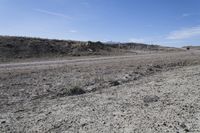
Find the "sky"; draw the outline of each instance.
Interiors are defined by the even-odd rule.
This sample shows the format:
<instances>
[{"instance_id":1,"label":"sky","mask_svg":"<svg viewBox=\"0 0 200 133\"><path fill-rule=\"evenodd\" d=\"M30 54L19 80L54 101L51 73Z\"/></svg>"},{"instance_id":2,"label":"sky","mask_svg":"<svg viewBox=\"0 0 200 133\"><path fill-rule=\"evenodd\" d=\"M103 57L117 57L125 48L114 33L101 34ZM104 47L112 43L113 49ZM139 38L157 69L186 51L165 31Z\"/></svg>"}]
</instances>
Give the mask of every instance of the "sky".
<instances>
[{"instance_id":1,"label":"sky","mask_svg":"<svg viewBox=\"0 0 200 133\"><path fill-rule=\"evenodd\" d=\"M118 42L134 42L179 47L187 45L200 45L200 0L0 0L0 35L36 37L54 39L78 40L85 41L91 40L92 41L101 41L105 42L109 41Z\"/></svg>"}]
</instances>

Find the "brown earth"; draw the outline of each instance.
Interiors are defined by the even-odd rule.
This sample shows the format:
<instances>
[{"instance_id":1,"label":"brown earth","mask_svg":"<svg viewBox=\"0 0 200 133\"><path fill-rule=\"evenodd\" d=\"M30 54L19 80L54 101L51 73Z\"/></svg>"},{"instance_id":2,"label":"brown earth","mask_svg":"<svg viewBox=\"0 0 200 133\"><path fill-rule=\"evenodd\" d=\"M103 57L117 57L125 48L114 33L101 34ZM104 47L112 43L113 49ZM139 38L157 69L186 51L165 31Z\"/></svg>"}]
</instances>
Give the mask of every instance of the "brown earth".
<instances>
[{"instance_id":1,"label":"brown earth","mask_svg":"<svg viewBox=\"0 0 200 133\"><path fill-rule=\"evenodd\" d=\"M92 132L154 132L200 132L199 124L200 112L199 78L200 68L200 51L193 51L162 53L154 53L142 55L113 56L109 57L87 58L82 59L62 60L45 61L1 64L0 67L0 132Z\"/></svg>"},{"instance_id":2,"label":"brown earth","mask_svg":"<svg viewBox=\"0 0 200 133\"><path fill-rule=\"evenodd\" d=\"M173 48L163 47L156 45L149 45L137 43L120 43L114 44L114 45L109 43L95 42L88 41L88 42L79 41L67 40L58 40L46 39L34 38L20 37L0 36L0 62L7 62L19 60L24 60L28 59L32 60L34 58L38 59L44 58L42 59L57 58L75 57L84 56L107 56L131 54L140 54L142 49L142 51L172 51L176 50L180 51L182 49L177 49Z\"/></svg>"}]
</instances>

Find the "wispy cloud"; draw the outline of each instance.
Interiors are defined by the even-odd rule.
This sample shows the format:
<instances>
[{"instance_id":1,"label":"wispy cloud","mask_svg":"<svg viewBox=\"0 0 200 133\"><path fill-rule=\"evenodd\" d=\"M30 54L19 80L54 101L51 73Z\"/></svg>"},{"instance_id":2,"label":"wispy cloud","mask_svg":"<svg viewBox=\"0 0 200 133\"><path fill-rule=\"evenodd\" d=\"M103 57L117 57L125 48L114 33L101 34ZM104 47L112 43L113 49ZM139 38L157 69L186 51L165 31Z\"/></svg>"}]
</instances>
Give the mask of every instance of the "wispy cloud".
<instances>
[{"instance_id":1,"label":"wispy cloud","mask_svg":"<svg viewBox=\"0 0 200 133\"><path fill-rule=\"evenodd\" d=\"M41 9L35 9L33 10L44 14L45 14L53 16L62 17L62 18L71 19L71 17L67 15L60 13L49 11Z\"/></svg>"},{"instance_id":2,"label":"wispy cloud","mask_svg":"<svg viewBox=\"0 0 200 133\"><path fill-rule=\"evenodd\" d=\"M86 2L82 2L80 3L86 7L89 7L91 5L89 3L85 1Z\"/></svg>"},{"instance_id":3,"label":"wispy cloud","mask_svg":"<svg viewBox=\"0 0 200 133\"><path fill-rule=\"evenodd\" d=\"M145 27L152 28L154 26L152 24L149 24L145 25Z\"/></svg>"},{"instance_id":4,"label":"wispy cloud","mask_svg":"<svg viewBox=\"0 0 200 133\"><path fill-rule=\"evenodd\" d=\"M143 38L131 38L127 41L131 42L140 43L145 43L145 39Z\"/></svg>"},{"instance_id":5,"label":"wispy cloud","mask_svg":"<svg viewBox=\"0 0 200 133\"><path fill-rule=\"evenodd\" d=\"M167 39L174 40L186 39L197 36L200 36L200 26L194 26L196 27L184 28L183 29L171 32L167 37Z\"/></svg>"},{"instance_id":6,"label":"wispy cloud","mask_svg":"<svg viewBox=\"0 0 200 133\"><path fill-rule=\"evenodd\" d=\"M79 31L73 30L68 31L71 33L77 33Z\"/></svg>"},{"instance_id":7,"label":"wispy cloud","mask_svg":"<svg viewBox=\"0 0 200 133\"><path fill-rule=\"evenodd\" d=\"M128 41L130 42L143 43L152 44L157 43L161 40L164 40L162 39L166 37L162 35L156 35L154 36L148 36L136 38L134 37L129 39Z\"/></svg>"},{"instance_id":8,"label":"wispy cloud","mask_svg":"<svg viewBox=\"0 0 200 133\"><path fill-rule=\"evenodd\" d=\"M194 15L189 13L188 13L184 13L180 16L183 17L188 17Z\"/></svg>"},{"instance_id":9,"label":"wispy cloud","mask_svg":"<svg viewBox=\"0 0 200 133\"><path fill-rule=\"evenodd\" d=\"M185 18L193 16L199 16L200 14L200 13L184 13L180 16L183 18Z\"/></svg>"}]
</instances>

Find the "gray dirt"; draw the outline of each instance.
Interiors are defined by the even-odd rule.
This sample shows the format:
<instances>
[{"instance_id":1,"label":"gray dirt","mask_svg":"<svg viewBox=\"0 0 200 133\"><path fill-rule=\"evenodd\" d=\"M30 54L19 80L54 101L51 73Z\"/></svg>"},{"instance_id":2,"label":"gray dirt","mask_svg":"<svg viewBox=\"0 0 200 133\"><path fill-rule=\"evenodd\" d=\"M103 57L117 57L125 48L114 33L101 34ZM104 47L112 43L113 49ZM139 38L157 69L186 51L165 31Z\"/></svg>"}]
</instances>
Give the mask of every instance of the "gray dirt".
<instances>
[{"instance_id":1,"label":"gray dirt","mask_svg":"<svg viewBox=\"0 0 200 133\"><path fill-rule=\"evenodd\" d=\"M68 133L79 132L88 132L92 133L97 132L119 132L153 133L174 132L178 133L191 132L200 132L200 54L198 51L192 51L190 52L183 52L166 54L152 54L143 56L139 55L126 58L119 57L77 61L65 61L61 63L36 63L28 66L28 63L20 64L12 64L8 67L2 64L0 68L0 132L59 132L64 132ZM73 89L75 86L87 92L79 95L63 95L67 89Z\"/></svg>"}]
</instances>

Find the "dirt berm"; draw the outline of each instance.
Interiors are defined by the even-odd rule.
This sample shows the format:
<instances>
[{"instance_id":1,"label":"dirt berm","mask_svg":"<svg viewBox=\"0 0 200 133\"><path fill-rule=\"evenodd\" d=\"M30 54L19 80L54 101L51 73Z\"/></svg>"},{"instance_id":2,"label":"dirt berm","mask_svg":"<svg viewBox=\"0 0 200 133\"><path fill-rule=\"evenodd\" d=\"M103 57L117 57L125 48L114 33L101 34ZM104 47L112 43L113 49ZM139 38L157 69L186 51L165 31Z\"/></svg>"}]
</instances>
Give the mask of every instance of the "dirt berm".
<instances>
[{"instance_id":1,"label":"dirt berm","mask_svg":"<svg viewBox=\"0 0 200 133\"><path fill-rule=\"evenodd\" d=\"M42 39L38 38L16 37L4 36L0 36L0 61L5 62L16 59L36 58L47 57L52 58L50 57L71 56L78 56L99 55L119 55L133 52L130 50L155 50L153 51L159 50L168 49L167 48L156 45L150 45L134 43L125 43L113 44L98 42L90 42L92 41L84 42L82 41L60 40Z\"/></svg>"}]
</instances>

